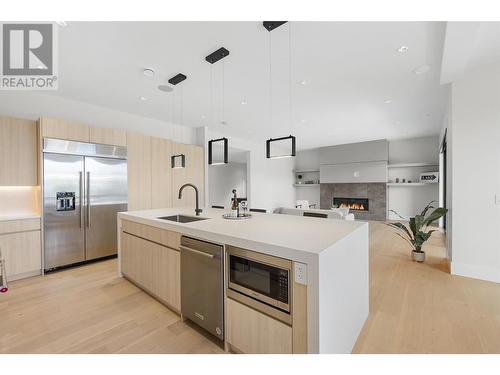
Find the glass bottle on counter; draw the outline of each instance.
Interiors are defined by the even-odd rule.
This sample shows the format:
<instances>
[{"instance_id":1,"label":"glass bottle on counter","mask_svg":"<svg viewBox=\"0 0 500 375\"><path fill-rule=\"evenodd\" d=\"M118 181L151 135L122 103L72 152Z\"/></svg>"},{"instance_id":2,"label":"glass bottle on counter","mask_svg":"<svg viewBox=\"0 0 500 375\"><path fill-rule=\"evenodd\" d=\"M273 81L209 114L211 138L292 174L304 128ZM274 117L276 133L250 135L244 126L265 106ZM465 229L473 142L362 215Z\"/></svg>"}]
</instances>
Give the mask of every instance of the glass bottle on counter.
<instances>
[{"instance_id":1,"label":"glass bottle on counter","mask_svg":"<svg viewBox=\"0 0 500 375\"><path fill-rule=\"evenodd\" d=\"M233 189L232 192L233 195L231 205L231 209L230 213L232 217L238 217L239 212L238 207L239 209L237 198L236 189Z\"/></svg>"}]
</instances>

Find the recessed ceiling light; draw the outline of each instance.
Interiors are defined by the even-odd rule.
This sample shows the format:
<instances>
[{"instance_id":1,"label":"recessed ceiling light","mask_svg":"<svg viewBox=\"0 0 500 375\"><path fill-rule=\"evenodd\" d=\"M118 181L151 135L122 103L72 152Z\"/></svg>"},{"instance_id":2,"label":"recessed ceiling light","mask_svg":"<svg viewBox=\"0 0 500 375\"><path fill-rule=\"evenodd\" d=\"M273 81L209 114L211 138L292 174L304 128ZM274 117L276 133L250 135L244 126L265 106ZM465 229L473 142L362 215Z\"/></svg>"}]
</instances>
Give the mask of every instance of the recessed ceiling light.
<instances>
[{"instance_id":1,"label":"recessed ceiling light","mask_svg":"<svg viewBox=\"0 0 500 375\"><path fill-rule=\"evenodd\" d=\"M151 68L145 68L143 71L144 76L151 78L155 76L155 71Z\"/></svg>"},{"instance_id":2,"label":"recessed ceiling light","mask_svg":"<svg viewBox=\"0 0 500 375\"><path fill-rule=\"evenodd\" d=\"M300 84L304 86L307 85L307 81L305 80L303 80L299 82Z\"/></svg>"},{"instance_id":3,"label":"recessed ceiling light","mask_svg":"<svg viewBox=\"0 0 500 375\"><path fill-rule=\"evenodd\" d=\"M397 49L398 52L403 53L407 52L409 50L408 46L403 45L401 46Z\"/></svg>"},{"instance_id":4,"label":"recessed ceiling light","mask_svg":"<svg viewBox=\"0 0 500 375\"><path fill-rule=\"evenodd\" d=\"M206 115L201 115L202 120L203 119L206 119Z\"/></svg>"},{"instance_id":5,"label":"recessed ceiling light","mask_svg":"<svg viewBox=\"0 0 500 375\"><path fill-rule=\"evenodd\" d=\"M244 101L241 101L241 105L247 105L247 101L246 100L242 100Z\"/></svg>"},{"instance_id":6,"label":"recessed ceiling light","mask_svg":"<svg viewBox=\"0 0 500 375\"><path fill-rule=\"evenodd\" d=\"M56 21L57 25L62 26L60 27L65 27L67 26L67 22L65 21Z\"/></svg>"},{"instance_id":7,"label":"recessed ceiling light","mask_svg":"<svg viewBox=\"0 0 500 375\"><path fill-rule=\"evenodd\" d=\"M385 104L389 104L393 102L392 101L391 99L388 99L384 101Z\"/></svg>"},{"instance_id":8,"label":"recessed ceiling light","mask_svg":"<svg viewBox=\"0 0 500 375\"><path fill-rule=\"evenodd\" d=\"M416 68L413 72L418 75L423 74L425 74L429 72L432 66L425 64Z\"/></svg>"},{"instance_id":9,"label":"recessed ceiling light","mask_svg":"<svg viewBox=\"0 0 500 375\"><path fill-rule=\"evenodd\" d=\"M147 101L147 98L143 96L141 96L138 98L142 101Z\"/></svg>"},{"instance_id":10,"label":"recessed ceiling light","mask_svg":"<svg viewBox=\"0 0 500 375\"><path fill-rule=\"evenodd\" d=\"M173 88L167 85L159 85L158 88L160 91L167 92L172 92L173 90Z\"/></svg>"}]
</instances>

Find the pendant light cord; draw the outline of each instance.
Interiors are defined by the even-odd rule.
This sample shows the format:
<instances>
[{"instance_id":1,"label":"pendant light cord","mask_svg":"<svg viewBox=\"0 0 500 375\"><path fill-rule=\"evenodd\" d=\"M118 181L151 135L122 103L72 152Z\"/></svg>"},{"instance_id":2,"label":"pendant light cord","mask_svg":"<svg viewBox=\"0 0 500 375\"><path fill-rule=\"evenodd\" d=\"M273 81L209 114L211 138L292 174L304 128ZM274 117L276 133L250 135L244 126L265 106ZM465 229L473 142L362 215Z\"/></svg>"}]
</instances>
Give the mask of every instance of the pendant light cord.
<instances>
[{"instance_id":1,"label":"pendant light cord","mask_svg":"<svg viewBox=\"0 0 500 375\"><path fill-rule=\"evenodd\" d=\"M272 135L273 114L272 109L272 47L271 42L272 32L269 32L269 115L270 119L271 137Z\"/></svg>"},{"instance_id":2,"label":"pendant light cord","mask_svg":"<svg viewBox=\"0 0 500 375\"><path fill-rule=\"evenodd\" d=\"M292 129L292 53L291 51L292 47L292 43L291 41L292 39L291 22L289 22L289 74L289 125Z\"/></svg>"},{"instance_id":3,"label":"pendant light cord","mask_svg":"<svg viewBox=\"0 0 500 375\"><path fill-rule=\"evenodd\" d=\"M225 123L225 62L223 59L222 64L222 118L221 123Z\"/></svg>"},{"instance_id":4,"label":"pendant light cord","mask_svg":"<svg viewBox=\"0 0 500 375\"><path fill-rule=\"evenodd\" d=\"M210 120L212 123L212 125L215 125L214 117L213 102L213 66L211 63L210 68Z\"/></svg>"}]
</instances>

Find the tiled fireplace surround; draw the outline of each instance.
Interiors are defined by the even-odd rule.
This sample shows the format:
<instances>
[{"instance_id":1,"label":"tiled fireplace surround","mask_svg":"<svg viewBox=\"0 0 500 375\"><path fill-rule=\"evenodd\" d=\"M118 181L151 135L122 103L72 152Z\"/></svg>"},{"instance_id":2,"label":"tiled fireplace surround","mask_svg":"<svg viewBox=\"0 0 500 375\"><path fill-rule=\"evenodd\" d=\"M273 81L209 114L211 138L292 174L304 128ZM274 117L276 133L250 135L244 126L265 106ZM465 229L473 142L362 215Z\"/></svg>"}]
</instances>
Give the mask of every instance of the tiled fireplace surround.
<instances>
[{"instance_id":1,"label":"tiled fireplace surround","mask_svg":"<svg viewBox=\"0 0 500 375\"><path fill-rule=\"evenodd\" d=\"M332 203L334 197L345 198L365 198L369 199L369 211L351 211L357 220L375 220L386 221L386 203L387 197L386 190L387 188L385 183L320 183L320 209L329 209Z\"/></svg>"}]
</instances>

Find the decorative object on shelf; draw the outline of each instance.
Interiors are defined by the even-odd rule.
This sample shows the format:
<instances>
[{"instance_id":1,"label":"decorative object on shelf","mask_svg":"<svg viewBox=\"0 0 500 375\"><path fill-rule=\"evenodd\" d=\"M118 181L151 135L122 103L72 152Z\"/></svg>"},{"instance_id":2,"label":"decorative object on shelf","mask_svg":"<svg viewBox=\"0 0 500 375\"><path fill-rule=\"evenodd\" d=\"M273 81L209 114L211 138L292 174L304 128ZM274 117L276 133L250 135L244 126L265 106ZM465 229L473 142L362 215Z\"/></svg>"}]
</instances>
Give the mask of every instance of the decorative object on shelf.
<instances>
[{"instance_id":1,"label":"decorative object on shelf","mask_svg":"<svg viewBox=\"0 0 500 375\"><path fill-rule=\"evenodd\" d=\"M404 177L402 180L402 183L405 183L406 181L406 179Z\"/></svg>"},{"instance_id":2,"label":"decorative object on shelf","mask_svg":"<svg viewBox=\"0 0 500 375\"><path fill-rule=\"evenodd\" d=\"M185 168L185 163L186 159L184 154L180 154L176 155L172 155L171 158L171 166L174 170L175 169Z\"/></svg>"},{"instance_id":3,"label":"decorative object on shelf","mask_svg":"<svg viewBox=\"0 0 500 375\"><path fill-rule=\"evenodd\" d=\"M396 181L394 182L399 183L400 179L399 181L399 178L396 178Z\"/></svg>"},{"instance_id":4,"label":"decorative object on shelf","mask_svg":"<svg viewBox=\"0 0 500 375\"><path fill-rule=\"evenodd\" d=\"M228 139L224 137L219 139L211 140L208 143L208 164L211 165L220 165L227 164L228 162ZM215 161L214 163L213 156L213 147L214 143L219 143L222 142L223 144L223 160L221 161Z\"/></svg>"},{"instance_id":5,"label":"decorative object on shelf","mask_svg":"<svg viewBox=\"0 0 500 375\"><path fill-rule=\"evenodd\" d=\"M439 172L425 172L420 174L420 182L423 183L438 183L439 181Z\"/></svg>"},{"instance_id":6,"label":"decorative object on shelf","mask_svg":"<svg viewBox=\"0 0 500 375\"><path fill-rule=\"evenodd\" d=\"M436 208L432 205L435 201L431 201L423 210L420 214L410 218L408 227L404 224L399 222L395 223L386 223L386 225L390 226L398 231L397 235L409 243L412 247L412 260L419 262L425 262L425 253L422 249L424 244L436 230L428 230L428 227L447 213L448 209L440 207ZM393 210L389 210L404 220L406 219ZM427 217L426 215L430 209L435 209Z\"/></svg>"},{"instance_id":7,"label":"decorative object on shelf","mask_svg":"<svg viewBox=\"0 0 500 375\"><path fill-rule=\"evenodd\" d=\"M298 182L296 183L301 184L302 184L302 181L301 181L303 177L303 176L299 174L298 176L297 174Z\"/></svg>"},{"instance_id":8,"label":"decorative object on shelf","mask_svg":"<svg viewBox=\"0 0 500 375\"><path fill-rule=\"evenodd\" d=\"M266 158L271 159L283 158L296 156L296 137L291 135L287 137L274 138L276 139L271 138L266 141ZM264 21L263 24L264 28L269 31L269 112L270 128L272 129L273 122L272 99L272 56L271 39L272 31L284 24L288 21ZM288 93L289 107L289 124L292 125L292 76L291 69L292 71L291 54L291 24L288 22L288 41L289 65L288 69L289 81ZM290 139L290 153L274 155L271 151L271 142L284 141Z\"/></svg>"}]
</instances>

